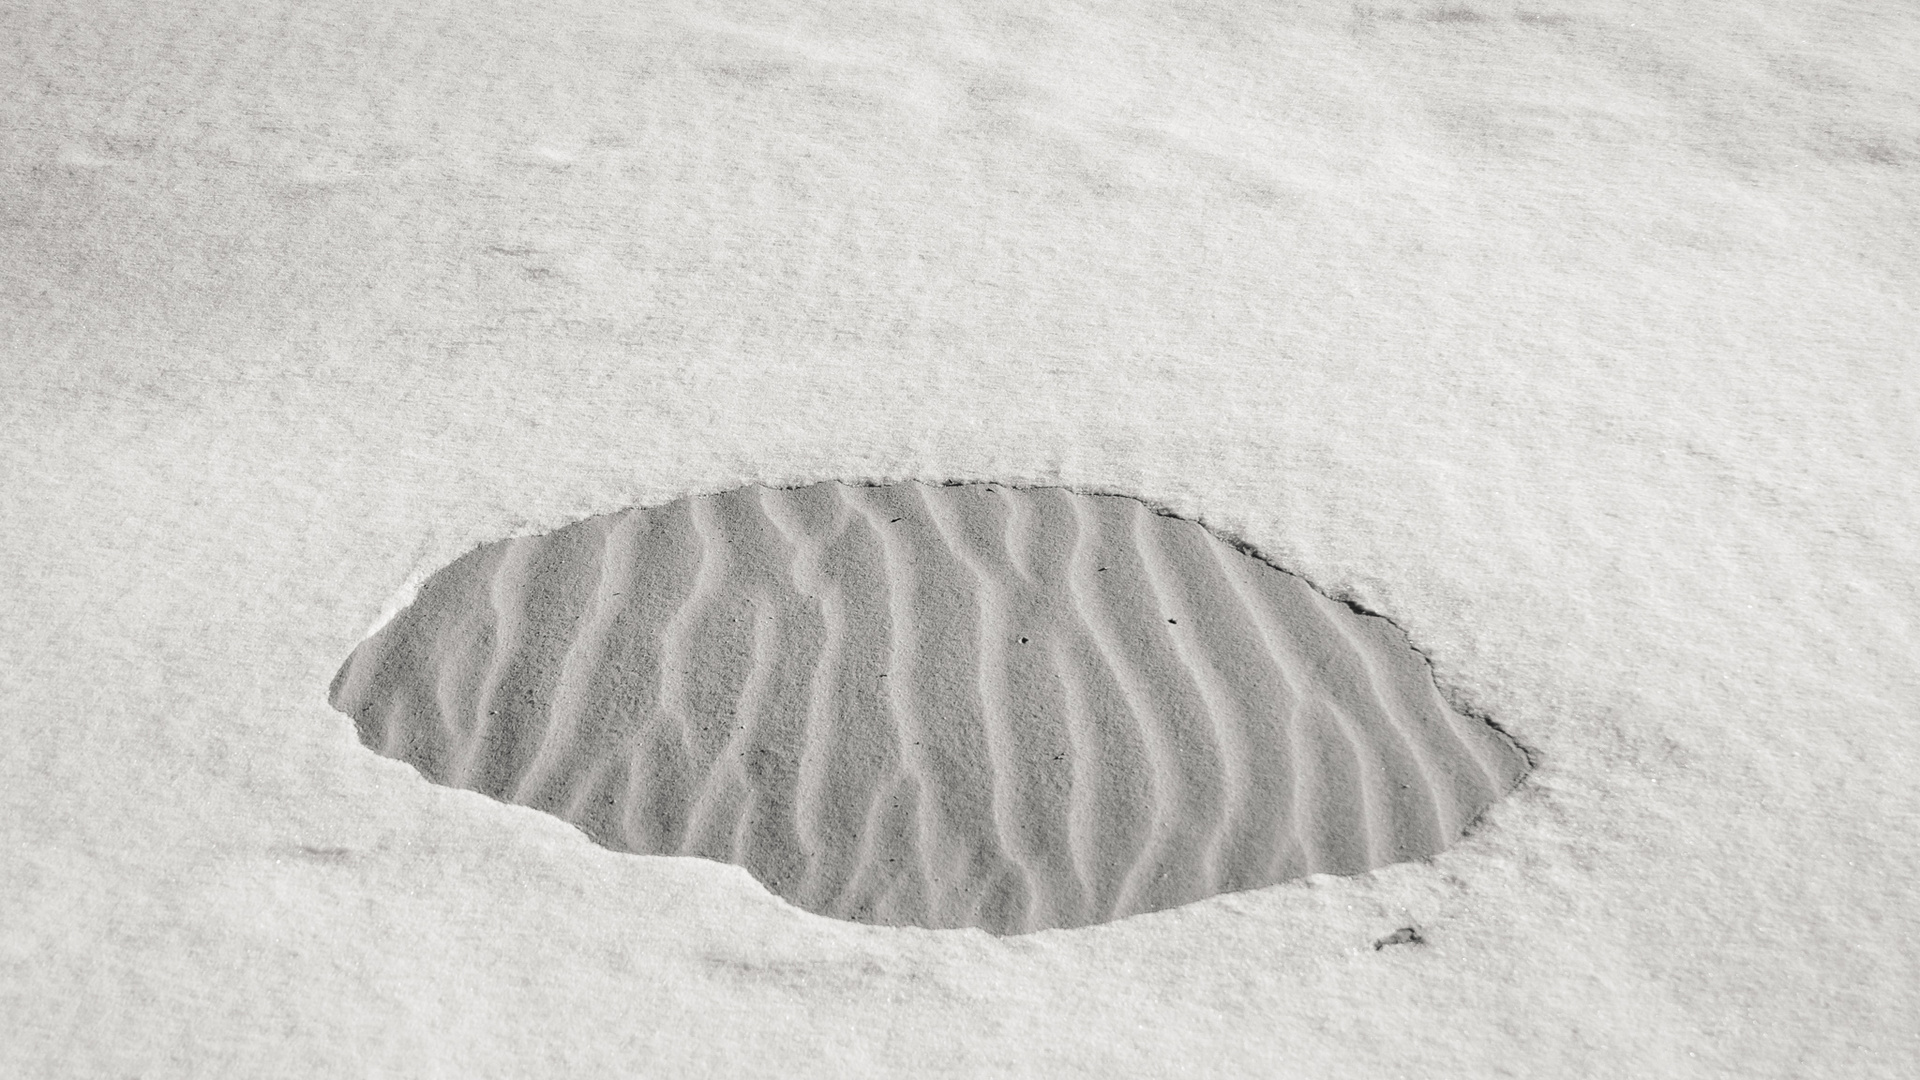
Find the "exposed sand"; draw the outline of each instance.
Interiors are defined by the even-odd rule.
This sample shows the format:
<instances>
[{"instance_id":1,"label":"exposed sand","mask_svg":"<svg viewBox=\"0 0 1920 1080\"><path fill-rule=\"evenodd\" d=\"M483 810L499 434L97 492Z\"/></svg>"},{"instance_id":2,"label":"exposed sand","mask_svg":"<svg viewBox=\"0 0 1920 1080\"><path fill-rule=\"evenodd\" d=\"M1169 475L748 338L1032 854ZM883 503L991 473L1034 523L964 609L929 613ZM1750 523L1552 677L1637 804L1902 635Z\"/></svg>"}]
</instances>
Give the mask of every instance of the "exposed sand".
<instances>
[{"instance_id":1,"label":"exposed sand","mask_svg":"<svg viewBox=\"0 0 1920 1080\"><path fill-rule=\"evenodd\" d=\"M1123 497L990 485L854 487L828 482L788 491L756 486L593 519L548 534L485 545L429 578L416 601L358 649L336 676L331 697L371 748L414 765L429 779L554 813L616 851L699 856L741 864L781 896L809 910L862 922L1013 933L1084 925L1319 873L1348 874L1437 853L1525 773L1525 756L1487 723L1458 715L1440 697L1426 663L1387 620L1354 612L1206 532Z\"/></svg>"}]
</instances>

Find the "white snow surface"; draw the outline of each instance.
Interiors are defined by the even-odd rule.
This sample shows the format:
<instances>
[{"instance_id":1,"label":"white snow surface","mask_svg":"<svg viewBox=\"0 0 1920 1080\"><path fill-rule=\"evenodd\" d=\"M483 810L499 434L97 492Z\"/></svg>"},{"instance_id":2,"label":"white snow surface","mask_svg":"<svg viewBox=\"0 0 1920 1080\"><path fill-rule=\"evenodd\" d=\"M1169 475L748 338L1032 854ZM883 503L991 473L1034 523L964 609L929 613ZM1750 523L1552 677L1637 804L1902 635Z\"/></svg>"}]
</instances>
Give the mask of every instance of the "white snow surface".
<instances>
[{"instance_id":1,"label":"white snow surface","mask_svg":"<svg viewBox=\"0 0 1920 1080\"><path fill-rule=\"evenodd\" d=\"M0 20L0 1074L23 1077L1074 1076L1894 1077L1920 1061L1920 363L1920 9L1904 2L1133 3L8 2ZM1406 628L1456 705L1484 711L1538 756L1533 777L1447 853L1354 878L1319 877L1090 928L1017 937L863 927L798 912L730 865L609 853L557 819L428 782L364 748L324 695L342 658L428 574L479 543L696 492L827 479L1027 481L1133 494L1196 518ZM1403 925L1426 943L1372 948Z\"/></svg>"}]
</instances>

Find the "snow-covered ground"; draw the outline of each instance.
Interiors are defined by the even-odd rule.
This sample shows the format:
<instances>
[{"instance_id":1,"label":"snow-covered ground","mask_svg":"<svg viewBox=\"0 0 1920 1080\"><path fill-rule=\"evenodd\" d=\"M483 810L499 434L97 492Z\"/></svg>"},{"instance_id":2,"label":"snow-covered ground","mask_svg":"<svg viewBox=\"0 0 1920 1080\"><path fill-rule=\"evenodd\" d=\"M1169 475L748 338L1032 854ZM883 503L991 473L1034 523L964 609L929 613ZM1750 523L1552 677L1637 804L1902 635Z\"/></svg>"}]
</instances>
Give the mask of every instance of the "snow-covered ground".
<instances>
[{"instance_id":1,"label":"snow-covered ground","mask_svg":"<svg viewBox=\"0 0 1920 1080\"><path fill-rule=\"evenodd\" d=\"M0 1074L51 1077L717 1075L1902 1076L1920 1057L1920 346L1920 11L1903 3L937 4L13 3L0 13ZM829 478L1025 480L1131 493L1197 518L1405 627L1457 705L1486 712L1537 754L1539 769L1466 840L1429 862L1263 889L1093 928L1016 937L860 927L791 909L734 866L609 853L552 817L438 786L362 747L325 692L342 658L428 574L481 542L697 492ZM1425 943L1371 948L1404 925Z\"/></svg>"}]
</instances>

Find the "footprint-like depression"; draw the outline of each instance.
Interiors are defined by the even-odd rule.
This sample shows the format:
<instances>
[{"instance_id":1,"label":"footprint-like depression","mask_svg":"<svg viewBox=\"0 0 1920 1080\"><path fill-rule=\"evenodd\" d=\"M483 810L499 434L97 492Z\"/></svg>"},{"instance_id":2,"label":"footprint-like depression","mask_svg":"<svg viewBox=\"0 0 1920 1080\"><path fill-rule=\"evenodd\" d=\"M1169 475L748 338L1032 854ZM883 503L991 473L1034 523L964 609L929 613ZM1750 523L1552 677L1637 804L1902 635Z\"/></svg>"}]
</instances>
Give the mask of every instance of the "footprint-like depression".
<instances>
[{"instance_id":1,"label":"footprint-like depression","mask_svg":"<svg viewBox=\"0 0 1920 1080\"><path fill-rule=\"evenodd\" d=\"M1426 661L1386 619L1356 612L1189 521L1164 515L1129 497L983 484L856 486L827 482L791 490L755 486L592 518L547 534L487 543L431 576L412 603L350 654L330 692L372 750L412 765L431 781L546 811L615 851L702 857L739 864L780 897L816 913L862 922L1012 933L1087 925L1315 874L1350 874L1439 852L1525 775L1527 758L1502 732L1444 702Z\"/></svg>"}]
</instances>

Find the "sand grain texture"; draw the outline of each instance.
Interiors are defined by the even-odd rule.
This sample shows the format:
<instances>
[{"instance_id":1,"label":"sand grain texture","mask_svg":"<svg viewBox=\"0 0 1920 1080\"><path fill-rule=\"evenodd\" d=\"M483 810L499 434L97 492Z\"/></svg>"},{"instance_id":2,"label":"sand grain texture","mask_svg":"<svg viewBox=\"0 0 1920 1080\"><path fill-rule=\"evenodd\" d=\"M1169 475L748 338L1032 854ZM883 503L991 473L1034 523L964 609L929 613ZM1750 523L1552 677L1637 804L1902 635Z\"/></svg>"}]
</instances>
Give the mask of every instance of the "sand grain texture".
<instances>
[{"instance_id":1,"label":"sand grain texture","mask_svg":"<svg viewBox=\"0 0 1920 1080\"><path fill-rule=\"evenodd\" d=\"M699 856L741 864L778 895L816 912L858 921L1013 933L1090 924L1318 873L1349 874L1438 852L1525 773L1525 756L1499 732L1446 706L1423 659L1385 619L1358 614L1207 532L1128 498L988 485L855 487L824 482L792 491L754 486L591 519L549 534L484 545L433 576L413 604L351 654L331 692L369 747L416 766L428 779L556 814L616 851Z\"/></svg>"}]
</instances>

